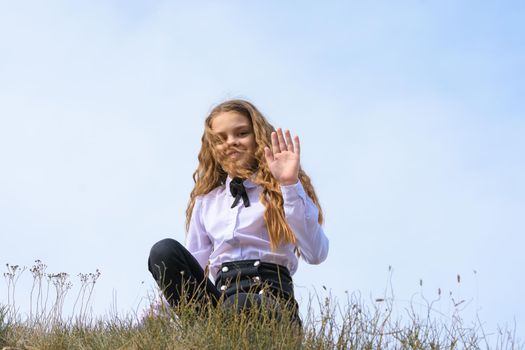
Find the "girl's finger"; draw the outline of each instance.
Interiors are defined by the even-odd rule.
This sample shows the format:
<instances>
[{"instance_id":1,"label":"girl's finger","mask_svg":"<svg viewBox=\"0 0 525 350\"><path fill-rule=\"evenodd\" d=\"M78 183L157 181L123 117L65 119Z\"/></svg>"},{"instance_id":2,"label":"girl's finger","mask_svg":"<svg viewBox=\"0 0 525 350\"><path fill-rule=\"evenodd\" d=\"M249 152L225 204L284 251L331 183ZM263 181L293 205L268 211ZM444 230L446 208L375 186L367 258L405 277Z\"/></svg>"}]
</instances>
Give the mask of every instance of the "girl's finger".
<instances>
[{"instance_id":1,"label":"girl's finger","mask_svg":"<svg viewBox=\"0 0 525 350\"><path fill-rule=\"evenodd\" d=\"M271 137L272 146L272 150L274 155L281 152L280 148L279 147L278 137L276 132L272 132Z\"/></svg>"},{"instance_id":2,"label":"girl's finger","mask_svg":"<svg viewBox=\"0 0 525 350\"><path fill-rule=\"evenodd\" d=\"M280 127L278 130L277 136L278 134L279 147L281 151L285 151L289 149L288 148L285 141L282 130Z\"/></svg>"},{"instance_id":3,"label":"girl's finger","mask_svg":"<svg viewBox=\"0 0 525 350\"><path fill-rule=\"evenodd\" d=\"M300 143L299 136L296 135L294 139L295 143L295 153L298 155L300 155Z\"/></svg>"},{"instance_id":4,"label":"girl's finger","mask_svg":"<svg viewBox=\"0 0 525 350\"><path fill-rule=\"evenodd\" d=\"M289 130L286 130L285 133L286 140L288 149L289 151L294 152L294 145L292 141L291 135Z\"/></svg>"},{"instance_id":5,"label":"girl's finger","mask_svg":"<svg viewBox=\"0 0 525 350\"><path fill-rule=\"evenodd\" d=\"M273 154L270 149L269 147L265 147L264 150L265 156L267 163L273 162L274 158Z\"/></svg>"}]
</instances>

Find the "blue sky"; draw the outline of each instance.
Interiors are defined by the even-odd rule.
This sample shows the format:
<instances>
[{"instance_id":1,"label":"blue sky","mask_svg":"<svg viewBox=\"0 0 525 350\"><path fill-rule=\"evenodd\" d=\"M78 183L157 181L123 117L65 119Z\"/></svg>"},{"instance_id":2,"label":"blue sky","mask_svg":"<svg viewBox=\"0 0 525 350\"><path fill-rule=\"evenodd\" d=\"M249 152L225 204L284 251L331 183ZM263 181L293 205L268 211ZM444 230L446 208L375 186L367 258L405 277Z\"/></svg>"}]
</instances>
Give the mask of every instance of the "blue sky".
<instances>
[{"instance_id":1,"label":"blue sky","mask_svg":"<svg viewBox=\"0 0 525 350\"><path fill-rule=\"evenodd\" d=\"M302 167L310 174L326 214L325 230L332 244L328 260L318 267L302 264L294 278L300 299L325 285L340 299L348 289L373 298L383 295L389 266L393 266L392 285L401 308L417 292L433 299L439 289L469 301L465 317L478 312L489 328L516 321L518 335L525 334L524 282L520 279L525 260L522 254L525 210L524 109L520 96L525 95L524 5L518 1L484 2L467 1L337 2L220 2L111 1L77 2L0 1L0 234L0 262L30 266L36 258L48 263L50 272L66 271L72 275L99 269L103 272L95 290L94 311L101 314L109 309L116 293L119 310L136 309L153 285L145 266L149 247L164 236L184 240L184 213L192 182L204 119L213 105L231 97L247 98L256 104L275 126L287 127L302 138ZM0 300L6 301L6 287L0 290ZM442 299L443 310L450 304L447 298Z\"/></svg>"}]
</instances>

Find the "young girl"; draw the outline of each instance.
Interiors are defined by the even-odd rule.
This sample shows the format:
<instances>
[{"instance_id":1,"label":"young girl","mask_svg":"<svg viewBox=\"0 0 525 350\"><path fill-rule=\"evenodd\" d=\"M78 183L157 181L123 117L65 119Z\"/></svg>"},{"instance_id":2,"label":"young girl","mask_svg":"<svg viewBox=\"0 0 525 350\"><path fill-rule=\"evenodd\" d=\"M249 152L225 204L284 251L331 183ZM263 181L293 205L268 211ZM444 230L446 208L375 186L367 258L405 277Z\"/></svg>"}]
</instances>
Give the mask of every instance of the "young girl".
<instances>
[{"instance_id":1,"label":"young girl","mask_svg":"<svg viewBox=\"0 0 525 350\"><path fill-rule=\"evenodd\" d=\"M222 298L228 303L248 307L254 302L258 304L265 298L284 298L296 306L291 275L297 271L298 257L302 257L307 263L318 264L325 260L328 252L328 241L321 226L323 219L321 207L309 178L300 166L300 142L296 135L293 142L289 131L275 130L251 102L240 100L230 100L217 105L206 119L201 149L198 156L199 164L193 175L195 186L191 193L186 215L186 248L173 239L165 239L156 243L151 249L148 266L170 304L176 306L183 297L200 302L210 302L215 305ZM215 286L207 276L208 270L215 281Z\"/></svg>"}]
</instances>

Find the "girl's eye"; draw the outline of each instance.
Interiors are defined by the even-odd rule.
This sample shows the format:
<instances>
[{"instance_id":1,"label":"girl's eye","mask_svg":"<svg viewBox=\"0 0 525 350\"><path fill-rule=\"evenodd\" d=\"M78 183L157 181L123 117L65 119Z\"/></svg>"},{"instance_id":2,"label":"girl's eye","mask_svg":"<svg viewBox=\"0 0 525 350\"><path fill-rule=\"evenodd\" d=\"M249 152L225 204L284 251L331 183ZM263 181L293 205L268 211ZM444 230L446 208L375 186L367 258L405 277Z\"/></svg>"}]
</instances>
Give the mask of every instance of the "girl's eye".
<instances>
[{"instance_id":1,"label":"girl's eye","mask_svg":"<svg viewBox=\"0 0 525 350\"><path fill-rule=\"evenodd\" d=\"M221 144L225 142L225 137L221 135L214 135L213 140L214 143L217 144Z\"/></svg>"}]
</instances>

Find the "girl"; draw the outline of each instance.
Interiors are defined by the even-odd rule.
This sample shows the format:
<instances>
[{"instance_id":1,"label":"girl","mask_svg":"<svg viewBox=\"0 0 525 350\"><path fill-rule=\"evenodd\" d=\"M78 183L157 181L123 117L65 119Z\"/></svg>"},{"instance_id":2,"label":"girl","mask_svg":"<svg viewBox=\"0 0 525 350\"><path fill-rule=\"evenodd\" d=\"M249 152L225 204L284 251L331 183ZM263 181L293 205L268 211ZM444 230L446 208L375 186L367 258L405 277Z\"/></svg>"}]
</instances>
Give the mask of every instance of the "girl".
<instances>
[{"instance_id":1,"label":"girl","mask_svg":"<svg viewBox=\"0 0 525 350\"><path fill-rule=\"evenodd\" d=\"M175 307L183 297L200 302L211 302L214 306L222 297L228 305L233 303L243 308L267 299L284 298L296 306L291 275L297 271L298 256L311 264L318 264L325 260L328 252L328 241L321 226L323 219L321 207L309 178L300 166L300 143L297 135L292 142L291 132L273 128L255 106L245 100L230 100L217 105L206 119L201 149L198 156L199 164L193 175L195 186L191 193L186 215L186 248L173 239L165 239L155 244L151 250L148 263L149 270L157 281L169 303ZM208 271L215 280L215 285L207 277ZM294 314L298 318L296 307Z\"/></svg>"}]
</instances>

